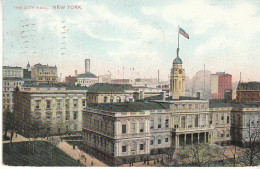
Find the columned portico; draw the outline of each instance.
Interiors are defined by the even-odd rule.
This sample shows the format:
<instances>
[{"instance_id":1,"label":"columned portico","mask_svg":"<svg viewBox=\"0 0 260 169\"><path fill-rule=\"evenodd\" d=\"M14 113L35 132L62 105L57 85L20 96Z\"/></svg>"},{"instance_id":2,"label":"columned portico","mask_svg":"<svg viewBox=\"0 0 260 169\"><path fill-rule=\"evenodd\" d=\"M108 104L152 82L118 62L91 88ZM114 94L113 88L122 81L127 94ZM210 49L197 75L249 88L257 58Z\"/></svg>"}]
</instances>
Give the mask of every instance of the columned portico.
<instances>
[{"instance_id":1,"label":"columned portico","mask_svg":"<svg viewBox=\"0 0 260 169\"><path fill-rule=\"evenodd\" d=\"M175 148L182 146L195 144L202 143L207 143L212 144L212 131L204 131L206 132L186 133L180 133L173 134L173 146L177 147Z\"/></svg>"}]
</instances>

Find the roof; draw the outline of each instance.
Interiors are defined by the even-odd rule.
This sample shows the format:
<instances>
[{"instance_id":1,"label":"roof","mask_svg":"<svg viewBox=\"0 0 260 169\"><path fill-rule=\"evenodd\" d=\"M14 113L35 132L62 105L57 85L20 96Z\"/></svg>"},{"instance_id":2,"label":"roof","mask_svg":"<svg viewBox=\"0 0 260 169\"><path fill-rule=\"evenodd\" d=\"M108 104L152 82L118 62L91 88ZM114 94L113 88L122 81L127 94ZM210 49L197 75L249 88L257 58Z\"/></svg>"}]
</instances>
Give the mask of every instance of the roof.
<instances>
[{"instance_id":1,"label":"roof","mask_svg":"<svg viewBox=\"0 0 260 169\"><path fill-rule=\"evenodd\" d=\"M167 101L171 101L186 100L203 100L196 97L192 97L180 96L179 99L173 99L172 96L168 96L170 97L166 97L165 100ZM154 96L146 97L145 100L163 100L161 95L156 95L158 96Z\"/></svg>"},{"instance_id":2,"label":"roof","mask_svg":"<svg viewBox=\"0 0 260 169\"><path fill-rule=\"evenodd\" d=\"M178 55L174 60L173 63L174 64L182 64L182 61Z\"/></svg>"},{"instance_id":3,"label":"roof","mask_svg":"<svg viewBox=\"0 0 260 169\"><path fill-rule=\"evenodd\" d=\"M18 81L18 80L21 81L23 80L23 78L17 77L3 77L3 80L7 80Z\"/></svg>"},{"instance_id":4,"label":"roof","mask_svg":"<svg viewBox=\"0 0 260 169\"><path fill-rule=\"evenodd\" d=\"M109 103L95 104L88 106L95 109L97 109L106 111L119 112L136 112L144 110L156 110L165 109L169 109L169 104L165 103L146 102L145 102L127 102L123 103Z\"/></svg>"},{"instance_id":5,"label":"roof","mask_svg":"<svg viewBox=\"0 0 260 169\"><path fill-rule=\"evenodd\" d=\"M88 90L88 88L84 86L78 86L68 85L67 87L66 85L66 90Z\"/></svg>"},{"instance_id":6,"label":"roof","mask_svg":"<svg viewBox=\"0 0 260 169\"><path fill-rule=\"evenodd\" d=\"M8 66L3 66L3 69L22 69L22 67L16 67L18 66L14 67Z\"/></svg>"},{"instance_id":7,"label":"roof","mask_svg":"<svg viewBox=\"0 0 260 169\"><path fill-rule=\"evenodd\" d=\"M131 90L135 89L131 86L133 85L125 84L117 84L101 83L97 83L93 85L88 88L88 92L99 93L116 93L114 92L121 93L125 93L125 90Z\"/></svg>"},{"instance_id":8,"label":"roof","mask_svg":"<svg viewBox=\"0 0 260 169\"><path fill-rule=\"evenodd\" d=\"M240 82L238 83L237 90L260 90L260 82L252 81L254 82L243 82L245 83L241 82L243 83Z\"/></svg>"},{"instance_id":9,"label":"roof","mask_svg":"<svg viewBox=\"0 0 260 169\"><path fill-rule=\"evenodd\" d=\"M210 100L209 108L224 108L228 107L237 108L260 108L260 103L233 103L235 102L228 103L223 100L219 100L219 101L216 100L212 101Z\"/></svg>"},{"instance_id":10,"label":"roof","mask_svg":"<svg viewBox=\"0 0 260 169\"><path fill-rule=\"evenodd\" d=\"M83 74L80 74L76 77L79 78L96 78L98 77L90 72L87 72Z\"/></svg>"}]
</instances>

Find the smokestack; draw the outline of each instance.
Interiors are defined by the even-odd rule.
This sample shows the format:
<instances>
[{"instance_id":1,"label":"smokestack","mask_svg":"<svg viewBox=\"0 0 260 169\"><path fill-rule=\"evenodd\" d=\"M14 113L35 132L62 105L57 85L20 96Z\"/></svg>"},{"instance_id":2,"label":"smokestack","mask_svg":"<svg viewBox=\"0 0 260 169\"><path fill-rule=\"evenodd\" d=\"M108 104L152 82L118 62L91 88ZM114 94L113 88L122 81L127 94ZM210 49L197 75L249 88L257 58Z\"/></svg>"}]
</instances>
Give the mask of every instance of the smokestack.
<instances>
[{"instance_id":1,"label":"smokestack","mask_svg":"<svg viewBox=\"0 0 260 169\"><path fill-rule=\"evenodd\" d=\"M79 75L77 74L77 70L75 70L75 76Z\"/></svg>"},{"instance_id":2,"label":"smokestack","mask_svg":"<svg viewBox=\"0 0 260 169\"><path fill-rule=\"evenodd\" d=\"M90 59L85 59L85 73L90 72Z\"/></svg>"},{"instance_id":3,"label":"smokestack","mask_svg":"<svg viewBox=\"0 0 260 169\"><path fill-rule=\"evenodd\" d=\"M160 81L159 74L160 76L159 72L159 68L158 70L158 84Z\"/></svg>"}]
</instances>

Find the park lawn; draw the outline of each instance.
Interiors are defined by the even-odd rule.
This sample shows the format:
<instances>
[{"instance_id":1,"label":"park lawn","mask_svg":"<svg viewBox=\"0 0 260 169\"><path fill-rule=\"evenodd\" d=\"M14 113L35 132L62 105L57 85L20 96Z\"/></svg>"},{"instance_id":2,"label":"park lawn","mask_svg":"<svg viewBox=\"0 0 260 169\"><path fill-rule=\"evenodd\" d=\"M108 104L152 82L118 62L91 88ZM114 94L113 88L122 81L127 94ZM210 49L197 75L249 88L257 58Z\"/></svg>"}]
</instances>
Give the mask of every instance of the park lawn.
<instances>
[{"instance_id":1,"label":"park lawn","mask_svg":"<svg viewBox=\"0 0 260 169\"><path fill-rule=\"evenodd\" d=\"M9 143L4 143L3 146L3 162L5 165L14 166L83 166L81 163L75 160L65 153L48 142L44 141L34 141L34 154L32 153L33 151L33 147L31 143L27 141L25 142L18 142L12 143L12 147Z\"/></svg>"}]
</instances>

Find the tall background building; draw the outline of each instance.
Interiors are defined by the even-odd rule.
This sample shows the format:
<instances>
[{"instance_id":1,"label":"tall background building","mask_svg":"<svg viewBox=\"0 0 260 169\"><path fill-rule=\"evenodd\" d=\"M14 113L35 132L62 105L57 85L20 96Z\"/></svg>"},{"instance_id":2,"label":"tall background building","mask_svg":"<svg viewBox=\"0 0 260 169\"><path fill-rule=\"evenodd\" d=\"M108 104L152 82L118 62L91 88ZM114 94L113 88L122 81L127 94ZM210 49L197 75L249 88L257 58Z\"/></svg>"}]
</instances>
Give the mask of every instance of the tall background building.
<instances>
[{"instance_id":1,"label":"tall background building","mask_svg":"<svg viewBox=\"0 0 260 169\"><path fill-rule=\"evenodd\" d=\"M57 83L58 77L57 73L57 69L56 65L54 66L43 65L39 63L39 64L34 65L31 70L31 74L32 78L35 78L36 82L39 83Z\"/></svg>"},{"instance_id":2,"label":"tall background building","mask_svg":"<svg viewBox=\"0 0 260 169\"><path fill-rule=\"evenodd\" d=\"M224 72L217 72L216 74L212 74L210 79L211 81L211 98L214 99L225 99L225 92L227 97L228 96L231 94L231 99L232 97L232 75L228 74Z\"/></svg>"}]
</instances>

